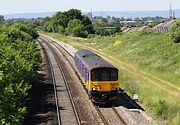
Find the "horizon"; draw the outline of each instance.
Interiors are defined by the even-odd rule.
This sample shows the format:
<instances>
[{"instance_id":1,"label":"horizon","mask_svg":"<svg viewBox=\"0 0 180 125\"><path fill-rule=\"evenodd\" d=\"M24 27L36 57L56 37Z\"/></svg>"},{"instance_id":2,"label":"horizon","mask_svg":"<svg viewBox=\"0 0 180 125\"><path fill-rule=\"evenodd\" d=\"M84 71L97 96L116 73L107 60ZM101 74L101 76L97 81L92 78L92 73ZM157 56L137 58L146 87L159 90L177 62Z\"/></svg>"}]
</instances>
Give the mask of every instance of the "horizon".
<instances>
[{"instance_id":1,"label":"horizon","mask_svg":"<svg viewBox=\"0 0 180 125\"><path fill-rule=\"evenodd\" d=\"M121 17L128 18L133 18L140 17L138 18L151 17L156 17L169 18L169 14L168 10L165 10L161 11L121 11L117 12L109 11L101 11L103 12L98 11L92 12L92 16L94 17L98 17L102 15L105 19L108 16L112 17L121 18ZM3 15L6 20L8 19L12 19L25 18L25 19L40 18L51 17L56 13L54 12L37 12L35 13L17 13L13 14ZM176 18L180 18L180 9L178 9L174 12L176 12ZM87 14L87 12L82 12L82 14Z\"/></svg>"},{"instance_id":2,"label":"horizon","mask_svg":"<svg viewBox=\"0 0 180 125\"><path fill-rule=\"evenodd\" d=\"M172 5L172 9L179 9L180 7L180 1L176 0L158 0L160 1L154 0L149 1L141 0L132 1L130 0L120 0L122 1L116 0L110 0L112 1L104 0L105 1L99 0L94 0L88 1L80 0L76 1L72 0L51 1L47 0L37 0L39 1L34 0L28 1L30 0L16 0L10 1L12 0L8 0L6 1L1 1L0 8L0 14L3 15L21 13L32 13L45 12L49 12L66 11L72 8L76 8L82 11L83 12L89 12L94 11L92 12L103 11L115 12L132 11L158 11L169 10L170 2Z\"/></svg>"},{"instance_id":3,"label":"horizon","mask_svg":"<svg viewBox=\"0 0 180 125\"><path fill-rule=\"evenodd\" d=\"M7 15L22 14L29 14L44 13L55 13L61 11L59 12L64 12L69 10L62 11L58 10L56 11L44 11L30 12L24 12L14 13L0 14L0 15L4 16ZM114 11L104 10L101 12L148 12L149 11L153 12L154 11L170 11L168 9L166 10L138 10L132 11L134 10L130 11ZM81 11L82 13L86 13L91 12L89 11ZM173 9L173 11L180 10L180 8L176 8L178 9ZM93 12L100 12L102 11L100 10L96 10L98 11L91 11ZM76 8L70 8L73 9L78 9Z\"/></svg>"}]
</instances>

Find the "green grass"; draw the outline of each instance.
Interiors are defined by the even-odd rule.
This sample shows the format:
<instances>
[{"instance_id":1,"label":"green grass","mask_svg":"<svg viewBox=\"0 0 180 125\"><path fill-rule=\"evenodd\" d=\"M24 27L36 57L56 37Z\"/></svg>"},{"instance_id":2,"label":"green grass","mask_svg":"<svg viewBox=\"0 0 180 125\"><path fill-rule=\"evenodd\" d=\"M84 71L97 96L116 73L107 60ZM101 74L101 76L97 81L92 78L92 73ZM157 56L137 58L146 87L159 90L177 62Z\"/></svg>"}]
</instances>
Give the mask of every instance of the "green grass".
<instances>
[{"instance_id":1,"label":"green grass","mask_svg":"<svg viewBox=\"0 0 180 125\"><path fill-rule=\"evenodd\" d=\"M150 72L154 75L166 80L179 87L180 87L180 66L179 68L180 62L180 44L176 44L171 42L169 38L168 34L157 34L155 33L151 35L143 35L142 31L137 33L133 33L127 34L121 36L113 37L106 37L89 39L90 43L91 42L96 44L91 44L98 49L102 49L102 51L110 55L116 55L115 57L132 65L148 72L149 73ZM119 39L123 42L121 46L115 47L113 46L115 39Z\"/></svg>"},{"instance_id":2,"label":"green grass","mask_svg":"<svg viewBox=\"0 0 180 125\"><path fill-rule=\"evenodd\" d=\"M156 121L160 124L178 125L180 116L180 89L179 91L180 83L180 44L176 44L171 42L168 33L141 32L134 32L116 36L103 37L97 36L93 38L83 39L68 37L62 35L45 33L47 35L73 45L76 49L87 48L93 50L108 60L119 68L120 72L119 77L120 75L121 86L130 96L134 93L138 93L140 98L140 102ZM117 40L123 41L120 46L114 46L114 42Z\"/></svg>"}]
</instances>

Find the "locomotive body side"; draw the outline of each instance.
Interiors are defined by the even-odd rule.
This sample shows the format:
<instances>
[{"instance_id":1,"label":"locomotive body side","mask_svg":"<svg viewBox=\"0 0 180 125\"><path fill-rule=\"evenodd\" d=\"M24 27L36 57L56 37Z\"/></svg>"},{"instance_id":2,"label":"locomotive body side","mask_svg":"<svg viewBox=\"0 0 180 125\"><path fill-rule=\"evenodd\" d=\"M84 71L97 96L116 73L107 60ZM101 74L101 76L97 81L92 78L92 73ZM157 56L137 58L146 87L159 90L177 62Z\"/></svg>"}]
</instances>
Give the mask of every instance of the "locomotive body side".
<instances>
[{"instance_id":1,"label":"locomotive body side","mask_svg":"<svg viewBox=\"0 0 180 125\"><path fill-rule=\"evenodd\" d=\"M76 51L74 59L75 61L75 65L77 69L85 83L89 95L94 102L99 103L97 102L102 102L106 103L111 102L116 100L117 94L119 90L118 73L118 69L116 68L105 60L93 52L89 50L81 50L77 52Z\"/></svg>"}]
</instances>

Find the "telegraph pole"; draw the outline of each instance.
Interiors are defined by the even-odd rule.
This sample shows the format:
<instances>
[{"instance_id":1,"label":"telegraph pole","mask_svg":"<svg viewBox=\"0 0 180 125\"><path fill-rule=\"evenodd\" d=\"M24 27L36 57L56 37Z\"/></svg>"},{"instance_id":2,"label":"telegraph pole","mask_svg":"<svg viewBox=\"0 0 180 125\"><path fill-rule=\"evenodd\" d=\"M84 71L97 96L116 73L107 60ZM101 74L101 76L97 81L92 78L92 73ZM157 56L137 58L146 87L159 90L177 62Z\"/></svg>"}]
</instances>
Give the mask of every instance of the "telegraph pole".
<instances>
[{"instance_id":1,"label":"telegraph pole","mask_svg":"<svg viewBox=\"0 0 180 125\"><path fill-rule=\"evenodd\" d=\"M170 2L169 14L169 19L171 20L173 17L172 6Z\"/></svg>"},{"instance_id":2,"label":"telegraph pole","mask_svg":"<svg viewBox=\"0 0 180 125\"><path fill-rule=\"evenodd\" d=\"M100 11L101 15L101 21L102 19L102 4L101 0L100 1L100 7L101 11L100 9L101 13Z\"/></svg>"}]
</instances>

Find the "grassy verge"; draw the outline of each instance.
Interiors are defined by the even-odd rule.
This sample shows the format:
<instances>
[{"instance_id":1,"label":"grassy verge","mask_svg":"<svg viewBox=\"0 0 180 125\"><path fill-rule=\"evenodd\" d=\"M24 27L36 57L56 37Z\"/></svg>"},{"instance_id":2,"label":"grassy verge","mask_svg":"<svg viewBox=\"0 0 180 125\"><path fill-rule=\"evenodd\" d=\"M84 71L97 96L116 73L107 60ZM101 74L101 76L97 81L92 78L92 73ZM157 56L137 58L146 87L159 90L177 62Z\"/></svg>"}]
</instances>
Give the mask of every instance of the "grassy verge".
<instances>
[{"instance_id":1,"label":"grassy verge","mask_svg":"<svg viewBox=\"0 0 180 125\"><path fill-rule=\"evenodd\" d=\"M118 67L120 70L120 77L121 85L130 95L134 93L138 93L140 97L140 100L143 106L149 111L159 124L167 124L178 125L180 117L180 80L180 44L176 44L171 42L168 34L161 34L150 32L135 32L118 36L104 37L100 37L98 36L93 38L85 39L74 38L70 37L66 37L62 35L45 33L47 35L73 45L76 49L85 48L90 49L98 53ZM114 46L114 43L117 39L123 42L118 46Z\"/></svg>"}]
</instances>

